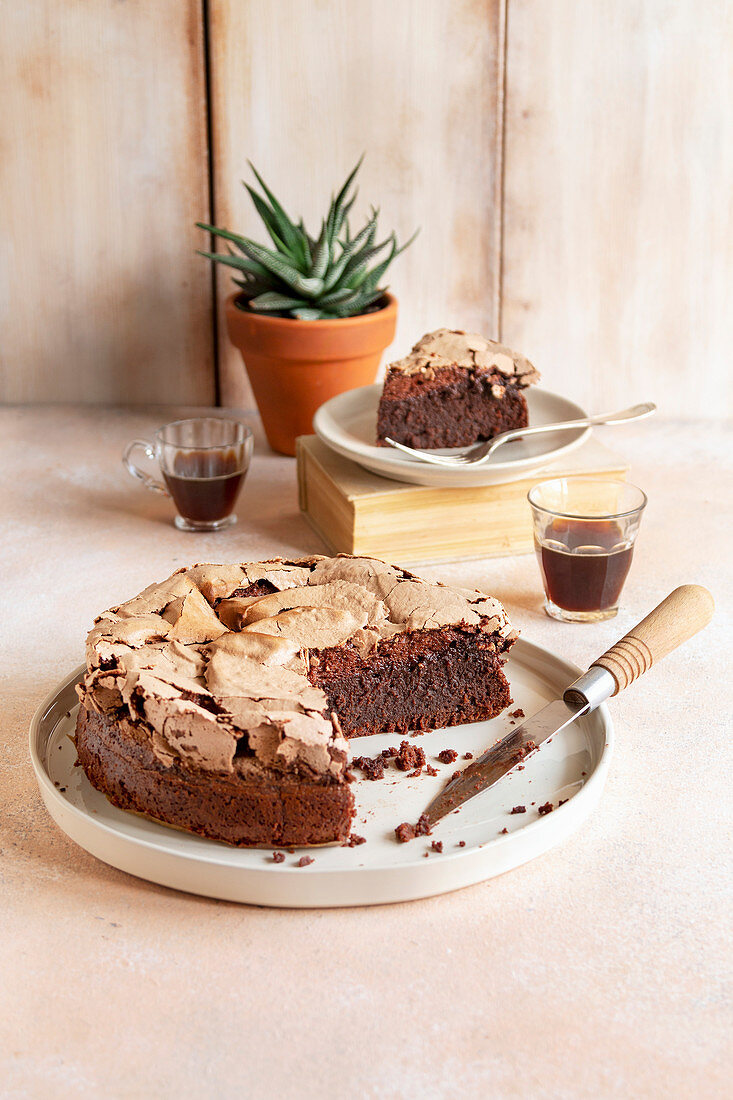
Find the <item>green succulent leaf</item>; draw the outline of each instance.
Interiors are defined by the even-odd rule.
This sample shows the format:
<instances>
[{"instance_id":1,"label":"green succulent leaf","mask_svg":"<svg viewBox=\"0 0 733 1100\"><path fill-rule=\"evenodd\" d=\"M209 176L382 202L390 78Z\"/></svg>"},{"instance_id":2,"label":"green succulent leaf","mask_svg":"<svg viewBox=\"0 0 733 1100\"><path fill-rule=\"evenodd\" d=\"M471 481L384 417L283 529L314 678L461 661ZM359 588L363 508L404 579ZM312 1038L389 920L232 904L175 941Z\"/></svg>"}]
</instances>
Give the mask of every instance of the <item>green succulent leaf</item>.
<instances>
[{"instance_id":1,"label":"green succulent leaf","mask_svg":"<svg viewBox=\"0 0 733 1100\"><path fill-rule=\"evenodd\" d=\"M365 245L363 249L350 257L343 272L343 281L352 288L359 285L368 272L369 262L380 252L391 243L394 243L394 234L378 244L371 246Z\"/></svg>"},{"instance_id":2,"label":"green succulent leaf","mask_svg":"<svg viewBox=\"0 0 733 1100\"><path fill-rule=\"evenodd\" d=\"M373 243L376 233L379 211L372 207L372 216L364 227L350 243L351 253L357 252L364 247L371 247Z\"/></svg>"},{"instance_id":3,"label":"green succulent leaf","mask_svg":"<svg viewBox=\"0 0 733 1100\"><path fill-rule=\"evenodd\" d=\"M309 271L312 265L312 243L310 238L306 231L301 218L297 228L299 236L301 240L301 245L304 258L304 265L303 269L305 274Z\"/></svg>"},{"instance_id":4,"label":"green succulent leaf","mask_svg":"<svg viewBox=\"0 0 733 1100\"><path fill-rule=\"evenodd\" d=\"M331 251L325 222L322 222L321 232L313 250L311 273L313 277L323 278L330 262Z\"/></svg>"},{"instance_id":5,"label":"green succulent leaf","mask_svg":"<svg viewBox=\"0 0 733 1100\"><path fill-rule=\"evenodd\" d=\"M233 277L233 282L241 288L245 293L248 302L258 295L267 292L268 284L263 283L254 278L244 280Z\"/></svg>"},{"instance_id":6,"label":"green succulent leaf","mask_svg":"<svg viewBox=\"0 0 733 1100\"><path fill-rule=\"evenodd\" d=\"M349 299L354 297L355 293L351 288L345 287L331 293L318 298L318 304L320 308L327 309L337 304L343 304Z\"/></svg>"},{"instance_id":7,"label":"green succulent leaf","mask_svg":"<svg viewBox=\"0 0 733 1100\"><path fill-rule=\"evenodd\" d=\"M257 311L281 311L294 309L308 306L310 304L305 300L287 296L274 291L266 291L250 299L249 307Z\"/></svg>"},{"instance_id":8,"label":"green succulent leaf","mask_svg":"<svg viewBox=\"0 0 733 1100\"><path fill-rule=\"evenodd\" d=\"M333 311L336 315L340 317L357 315L376 302L384 296L387 288L380 288L370 293L362 293L353 298L346 304L334 306Z\"/></svg>"},{"instance_id":9,"label":"green succulent leaf","mask_svg":"<svg viewBox=\"0 0 733 1100\"><path fill-rule=\"evenodd\" d=\"M288 248L297 247L296 238L296 228L277 199L268 187L252 163L248 161L254 175L269 201L276 224L278 233Z\"/></svg>"},{"instance_id":10,"label":"green succulent leaf","mask_svg":"<svg viewBox=\"0 0 733 1100\"><path fill-rule=\"evenodd\" d=\"M234 254L214 253L200 250L196 253L215 262L258 276L261 275L267 277L269 274L268 270L262 265L253 262L243 257L232 255Z\"/></svg>"},{"instance_id":11,"label":"green succulent leaf","mask_svg":"<svg viewBox=\"0 0 733 1100\"><path fill-rule=\"evenodd\" d=\"M324 315L320 309L309 307L295 309L293 310L294 316L298 319L306 321L324 319Z\"/></svg>"},{"instance_id":12,"label":"green succulent leaf","mask_svg":"<svg viewBox=\"0 0 733 1100\"><path fill-rule=\"evenodd\" d=\"M324 284L322 279L307 277L302 274L287 260L282 255L251 242L247 241L246 253L251 259L260 264L298 293L310 298L318 295L323 289Z\"/></svg>"},{"instance_id":13,"label":"green succulent leaf","mask_svg":"<svg viewBox=\"0 0 733 1100\"><path fill-rule=\"evenodd\" d=\"M333 204L334 214L334 234L338 236L344 220L355 199L355 194L351 200L345 208L345 204L349 190L360 168L364 158L363 152L356 165L347 178L337 196Z\"/></svg>"},{"instance_id":14,"label":"green succulent leaf","mask_svg":"<svg viewBox=\"0 0 733 1100\"><path fill-rule=\"evenodd\" d=\"M399 255L411 244L419 232L419 228L408 240L404 245L398 246L396 237L393 234L393 246L389 256L385 257L378 265L366 271L360 283L363 292L375 290L392 262Z\"/></svg>"},{"instance_id":15,"label":"green succulent leaf","mask_svg":"<svg viewBox=\"0 0 733 1100\"><path fill-rule=\"evenodd\" d=\"M278 230L277 220L270 208L256 191L249 185L243 181L244 185L248 192L262 221L278 251L283 252L297 259L292 250L285 243Z\"/></svg>"},{"instance_id":16,"label":"green succulent leaf","mask_svg":"<svg viewBox=\"0 0 733 1100\"><path fill-rule=\"evenodd\" d=\"M351 259L363 249L367 249L371 246L376 230L376 220L374 216L356 237L347 242L340 242L342 249L340 257L334 264L324 280L324 292L328 292L336 287L344 279L346 269Z\"/></svg>"}]
</instances>

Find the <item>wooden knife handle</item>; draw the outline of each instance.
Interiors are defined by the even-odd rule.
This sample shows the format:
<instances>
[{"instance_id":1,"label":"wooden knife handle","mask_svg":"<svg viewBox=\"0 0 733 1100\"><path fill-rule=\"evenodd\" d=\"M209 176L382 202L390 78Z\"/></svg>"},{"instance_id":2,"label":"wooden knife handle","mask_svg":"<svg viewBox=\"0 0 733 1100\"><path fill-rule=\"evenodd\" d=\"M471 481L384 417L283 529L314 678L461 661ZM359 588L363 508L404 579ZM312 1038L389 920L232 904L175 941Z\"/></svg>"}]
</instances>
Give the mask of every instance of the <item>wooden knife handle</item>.
<instances>
[{"instance_id":1,"label":"wooden knife handle","mask_svg":"<svg viewBox=\"0 0 733 1100\"><path fill-rule=\"evenodd\" d=\"M619 641L594 662L591 667L599 666L611 673L616 685L615 696L670 652L703 628L710 622L714 609L713 597L706 588L696 585L683 585L672 592L653 610Z\"/></svg>"}]
</instances>

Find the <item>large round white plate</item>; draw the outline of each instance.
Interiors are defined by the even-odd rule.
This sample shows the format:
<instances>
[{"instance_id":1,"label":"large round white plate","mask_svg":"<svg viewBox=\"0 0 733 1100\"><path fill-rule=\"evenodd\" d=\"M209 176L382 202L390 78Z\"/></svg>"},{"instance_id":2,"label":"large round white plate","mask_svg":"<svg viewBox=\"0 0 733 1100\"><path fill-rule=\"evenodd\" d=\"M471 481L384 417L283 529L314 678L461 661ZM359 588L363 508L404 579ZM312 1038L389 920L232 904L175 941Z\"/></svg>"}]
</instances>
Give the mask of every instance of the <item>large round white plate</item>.
<instances>
[{"instance_id":1,"label":"large round white plate","mask_svg":"<svg viewBox=\"0 0 733 1100\"><path fill-rule=\"evenodd\" d=\"M381 781L358 780L353 786L358 808L352 831L367 838L359 847L326 846L307 850L315 861L304 869L296 866L304 848L275 865L268 850L230 848L117 809L90 785L77 762L73 736L76 711L75 686L85 671L80 667L47 697L34 716L30 730L30 752L42 798L53 819L72 840L104 862L149 881L188 892L239 902L284 907L337 907L398 902L449 892L498 875L544 853L578 828L599 801L608 770L613 734L606 706L570 725L527 760L524 770L507 776L496 786L470 800L435 826L432 836L397 844L393 828L403 821L415 822L445 781L462 762L444 766L435 757L445 747L476 755L512 727L508 712L492 721L430 732L415 738L440 775L411 778L391 767ZM512 686L514 705L531 715L578 677L580 670L538 646L518 640L506 668ZM352 742L355 755L376 755L385 745L399 743L399 735L381 735ZM536 808L551 800L555 811L540 818ZM512 815L508 812L517 804L526 804L527 813ZM442 855L431 850L432 840L443 842Z\"/></svg>"},{"instance_id":2,"label":"large round white plate","mask_svg":"<svg viewBox=\"0 0 733 1100\"><path fill-rule=\"evenodd\" d=\"M390 447L380 447L375 444L378 402L382 391L380 384L350 390L333 398L317 409L314 419L314 429L321 440L338 453L354 461L363 467L386 478L431 487L466 487L501 483L519 479L553 464L559 457L580 446L590 436L591 428L575 429L533 437L508 444L498 450L495 458L483 466L453 469L430 465ZM537 426L585 417L586 413L577 405L564 397L542 389L531 388L526 391L530 425ZM451 455L451 450L435 450L436 454Z\"/></svg>"}]
</instances>

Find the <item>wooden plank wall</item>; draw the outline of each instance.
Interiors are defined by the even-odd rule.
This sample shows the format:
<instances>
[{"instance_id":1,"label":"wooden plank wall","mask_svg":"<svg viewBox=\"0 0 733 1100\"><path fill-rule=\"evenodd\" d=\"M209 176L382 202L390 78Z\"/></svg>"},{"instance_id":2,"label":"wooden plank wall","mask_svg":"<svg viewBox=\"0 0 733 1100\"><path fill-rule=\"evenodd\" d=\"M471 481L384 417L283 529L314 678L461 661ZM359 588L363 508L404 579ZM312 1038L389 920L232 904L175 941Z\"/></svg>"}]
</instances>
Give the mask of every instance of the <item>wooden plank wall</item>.
<instances>
[{"instance_id":1,"label":"wooden plank wall","mask_svg":"<svg viewBox=\"0 0 733 1100\"><path fill-rule=\"evenodd\" d=\"M218 274L216 322L209 265L193 253L206 239L192 224L213 212L218 223L263 236L240 181L251 158L293 211L317 222L327 197L364 149L360 204L379 203L384 227L406 236L419 224L422 234L390 274L402 313L393 352L401 354L423 331L448 323L500 335L535 359L547 385L596 410L650 397L669 415L719 417L730 413L729 350L733 345L733 123L733 6L726 0L592 0L210 0L36 1L2 5L0 60L5 84L0 139L0 401L211 402L217 393L215 353L218 341L220 400L248 406L252 397L221 325L221 305L231 280ZM204 12L207 16L213 192L209 188Z\"/></svg>"},{"instance_id":2,"label":"wooden plank wall","mask_svg":"<svg viewBox=\"0 0 733 1100\"><path fill-rule=\"evenodd\" d=\"M211 275L194 254L196 235L193 223L209 211L203 26L200 0L128 0L123 4L104 0L3 2L0 38L3 103L0 124L0 398L9 402L69 401L99 403L211 402L215 396Z\"/></svg>"},{"instance_id":3,"label":"wooden plank wall","mask_svg":"<svg viewBox=\"0 0 733 1100\"><path fill-rule=\"evenodd\" d=\"M725 0L639 0L629 4L614 0L510 0L508 16L502 324L503 335L537 362L546 385L597 411L647 399L655 400L665 415L717 418L730 414L733 316L733 4Z\"/></svg>"},{"instance_id":4,"label":"wooden plank wall","mask_svg":"<svg viewBox=\"0 0 733 1100\"><path fill-rule=\"evenodd\" d=\"M422 233L390 270L390 283L401 305L394 351L403 355L420 334L443 323L497 333L499 252L498 207L500 115L498 97L502 59L500 0L327 0L212 0L210 7L214 200L217 223L261 239L260 223L240 180L253 181L246 162L250 158L291 214L317 229L333 189L338 187L363 151L368 152L360 175L359 216L373 204L381 208L380 227L405 239L420 225ZM220 378L223 403L242 404L249 400L239 354L230 348L220 321ZM218 273L219 307L233 285L224 272Z\"/></svg>"}]
</instances>

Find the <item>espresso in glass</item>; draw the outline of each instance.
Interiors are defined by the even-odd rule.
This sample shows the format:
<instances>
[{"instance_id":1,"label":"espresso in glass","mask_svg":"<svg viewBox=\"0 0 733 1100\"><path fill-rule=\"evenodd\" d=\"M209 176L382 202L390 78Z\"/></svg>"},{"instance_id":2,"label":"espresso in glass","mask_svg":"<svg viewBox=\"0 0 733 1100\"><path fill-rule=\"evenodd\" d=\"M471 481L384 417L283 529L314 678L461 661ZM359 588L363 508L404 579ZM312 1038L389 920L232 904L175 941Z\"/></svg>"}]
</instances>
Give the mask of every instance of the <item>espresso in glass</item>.
<instances>
[{"instance_id":1,"label":"espresso in glass","mask_svg":"<svg viewBox=\"0 0 733 1100\"><path fill-rule=\"evenodd\" d=\"M614 616L617 612L621 593L632 562L634 544L646 498L642 491L627 483L579 477L552 480L533 487L528 496L533 513L535 549L546 596L545 609L549 616L567 621L596 621Z\"/></svg>"},{"instance_id":2,"label":"espresso in glass","mask_svg":"<svg viewBox=\"0 0 733 1100\"><path fill-rule=\"evenodd\" d=\"M208 531L224 529L237 521L233 511L250 463L252 448L252 432L240 422L216 417L202 417L167 424L156 432L154 445L137 439L126 447L123 460L129 472L141 480L147 487L170 496L178 509L174 522L179 529L190 531ZM141 447L147 456L158 460L165 486L142 471L130 460L135 447Z\"/></svg>"},{"instance_id":3,"label":"espresso in glass","mask_svg":"<svg viewBox=\"0 0 733 1100\"><path fill-rule=\"evenodd\" d=\"M556 519L546 528L543 541L535 547L548 599L561 608L575 612L605 611L618 605L620 594L631 564L633 545L626 544L619 524L615 520L579 521Z\"/></svg>"},{"instance_id":4,"label":"espresso in glass","mask_svg":"<svg viewBox=\"0 0 733 1100\"><path fill-rule=\"evenodd\" d=\"M217 450L181 451L173 458L173 471L162 470L164 480L180 514L193 523L206 524L219 521L231 515L245 475L236 451L229 448Z\"/></svg>"}]
</instances>

